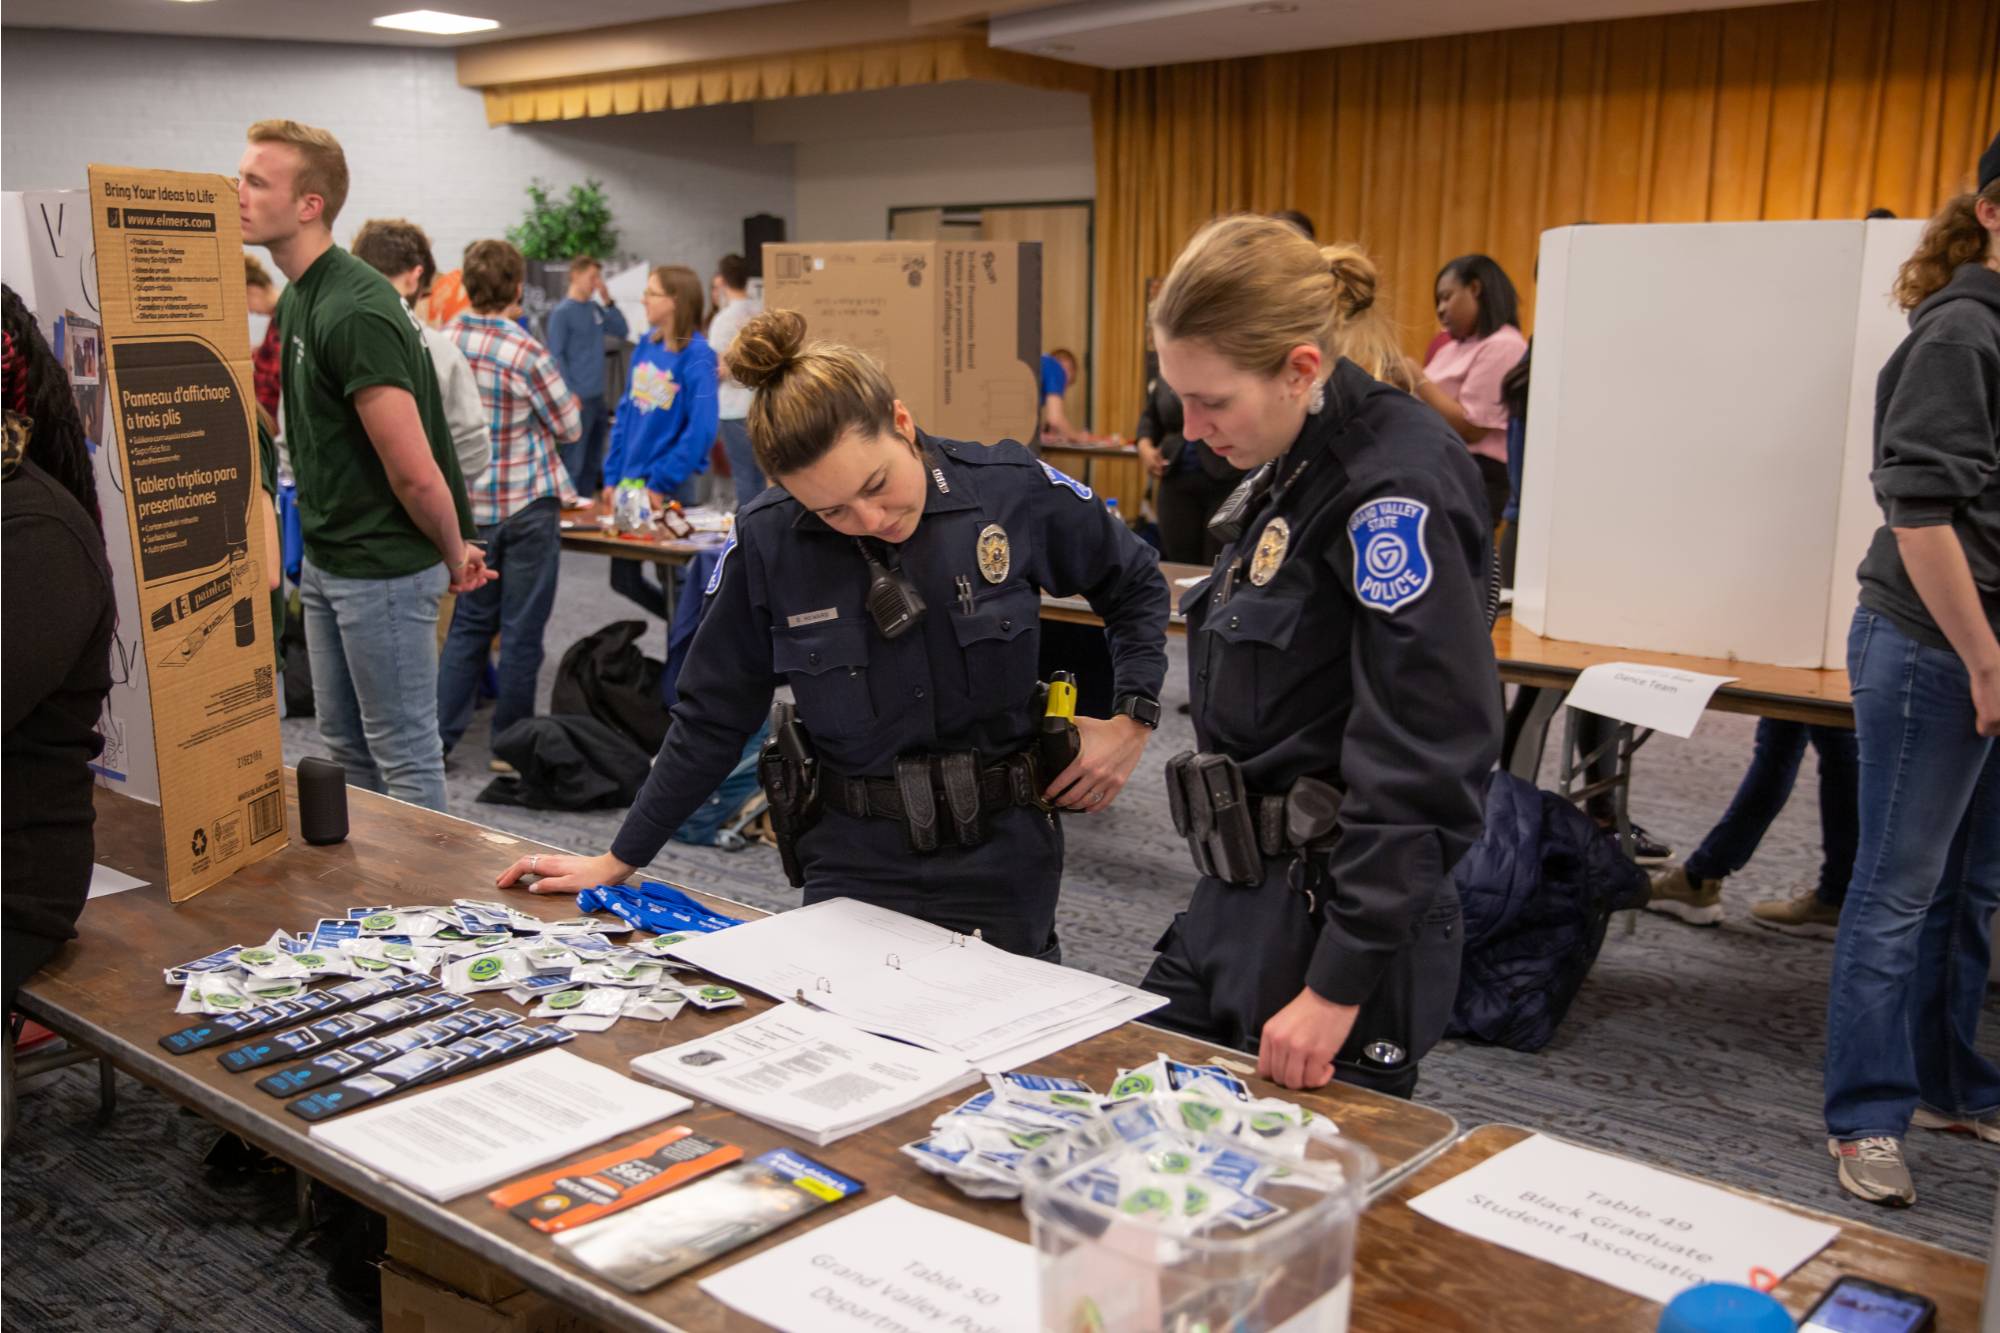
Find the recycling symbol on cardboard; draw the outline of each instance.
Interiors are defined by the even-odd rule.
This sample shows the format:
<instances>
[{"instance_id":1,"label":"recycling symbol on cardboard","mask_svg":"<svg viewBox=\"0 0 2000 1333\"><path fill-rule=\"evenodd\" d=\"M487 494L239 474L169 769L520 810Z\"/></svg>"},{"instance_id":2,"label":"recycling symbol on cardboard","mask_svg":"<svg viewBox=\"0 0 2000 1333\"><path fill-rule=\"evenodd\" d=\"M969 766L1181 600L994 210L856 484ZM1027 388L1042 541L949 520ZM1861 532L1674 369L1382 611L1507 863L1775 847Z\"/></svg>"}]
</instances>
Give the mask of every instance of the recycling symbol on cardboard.
<instances>
[{"instance_id":1,"label":"recycling symbol on cardboard","mask_svg":"<svg viewBox=\"0 0 2000 1333\"><path fill-rule=\"evenodd\" d=\"M193 854L198 857L205 854L207 847L207 837L204 828L198 827L194 830L191 840L191 846Z\"/></svg>"}]
</instances>

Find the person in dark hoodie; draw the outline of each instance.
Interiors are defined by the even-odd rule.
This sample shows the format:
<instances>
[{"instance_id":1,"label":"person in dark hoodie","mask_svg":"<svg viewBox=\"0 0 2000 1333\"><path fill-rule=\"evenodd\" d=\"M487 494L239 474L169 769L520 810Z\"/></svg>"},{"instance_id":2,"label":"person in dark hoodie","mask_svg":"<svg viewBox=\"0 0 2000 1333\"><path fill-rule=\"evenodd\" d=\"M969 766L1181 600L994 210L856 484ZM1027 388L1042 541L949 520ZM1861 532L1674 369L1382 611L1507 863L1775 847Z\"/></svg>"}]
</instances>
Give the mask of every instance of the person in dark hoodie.
<instances>
[{"instance_id":1,"label":"person in dark hoodie","mask_svg":"<svg viewBox=\"0 0 2000 1333\"><path fill-rule=\"evenodd\" d=\"M1893 295L1911 313L1911 331L1877 379L1873 484L1886 518L1859 569L1861 591L1847 649L1859 748L1859 852L1840 921L1830 988L1823 1110L1841 1187L1865 1200L1903 1207L1916 1201L1902 1142L1909 1127L1962 1132L2000 1144L2000 1066L1977 1050L1976 1035L1989 973L1992 919L2000 896L2000 593L2000 137L1980 159L1977 191L1946 203L1900 271Z\"/></svg>"}]
</instances>

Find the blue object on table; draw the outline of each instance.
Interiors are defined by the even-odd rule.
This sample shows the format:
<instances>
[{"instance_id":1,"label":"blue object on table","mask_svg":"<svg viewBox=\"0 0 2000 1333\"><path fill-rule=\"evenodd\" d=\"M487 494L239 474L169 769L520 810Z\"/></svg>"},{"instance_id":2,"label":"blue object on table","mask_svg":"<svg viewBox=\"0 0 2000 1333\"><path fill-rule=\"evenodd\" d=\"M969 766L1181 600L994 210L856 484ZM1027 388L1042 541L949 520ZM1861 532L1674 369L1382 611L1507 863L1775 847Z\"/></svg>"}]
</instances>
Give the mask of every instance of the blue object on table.
<instances>
[{"instance_id":1,"label":"blue object on table","mask_svg":"<svg viewBox=\"0 0 2000 1333\"><path fill-rule=\"evenodd\" d=\"M1730 1284L1706 1284L1684 1290L1664 1309L1658 1325L1659 1333L1794 1333L1796 1323L1783 1304L1768 1294L1749 1287Z\"/></svg>"},{"instance_id":2,"label":"blue object on table","mask_svg":"<svg viewBox=\"0 0 2000 1333\"><path fill-rule=\"evenodd\" d=\"M678 886L652 881L643 881L637 886L600 885L578 893L577 905L580 912L609 911L636 928L660 934L685 933L708 933L742 923L740 919L711 912Z\"/></svg>"}]
</instances>

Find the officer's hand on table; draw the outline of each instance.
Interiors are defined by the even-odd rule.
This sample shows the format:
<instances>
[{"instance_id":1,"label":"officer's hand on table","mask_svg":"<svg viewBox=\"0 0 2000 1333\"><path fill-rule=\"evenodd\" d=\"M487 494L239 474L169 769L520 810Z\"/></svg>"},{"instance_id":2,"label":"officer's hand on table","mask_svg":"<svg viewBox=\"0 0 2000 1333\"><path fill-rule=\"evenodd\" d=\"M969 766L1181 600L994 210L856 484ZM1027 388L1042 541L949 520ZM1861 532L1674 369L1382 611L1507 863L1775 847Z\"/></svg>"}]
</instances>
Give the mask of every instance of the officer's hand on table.
<instances>
[{"instance_id":1,"label":"officer's hand on table","mask_svg":"<svg viewBox=\"0 0 2000 1333\"><path fill-rule=\"evenodd\" d=\"M1322 998L1308 987L1263 1025L1259 1045L1258 1074L1290 1089L1319 1088L1334 1079L1333 1059L1348 1038L1358 1012L1358 1006L1340 1005Z\"/></svg>"},{"instance_id":2,"label":"officer's hand on table","mask_svg":"<svg viewBox=\"0 0 2000 1333\"><path fill-rule=\"evenodd\" d=\"M574 893L603 884L623 883L636 870L608 853L593 857L585 857L550 853L522 857L495 879L498 888L521 887L538 894Z\"/></svg>"},{"instance_id":3,"label":"officer's hand on table","mask_svg":"<svg viewBox=\"0 0 2000 1333\"><path fill-rule=\"evenodd\" d=\"M1079 757L1050 784L1043 796L1067 810L1083 813L1096 813L1108 807L1129 779L1151 737L1152 729L1122 715L1106 720L1078 716L1074 720L1080 739Z\"/></svg>"}]
</instances>

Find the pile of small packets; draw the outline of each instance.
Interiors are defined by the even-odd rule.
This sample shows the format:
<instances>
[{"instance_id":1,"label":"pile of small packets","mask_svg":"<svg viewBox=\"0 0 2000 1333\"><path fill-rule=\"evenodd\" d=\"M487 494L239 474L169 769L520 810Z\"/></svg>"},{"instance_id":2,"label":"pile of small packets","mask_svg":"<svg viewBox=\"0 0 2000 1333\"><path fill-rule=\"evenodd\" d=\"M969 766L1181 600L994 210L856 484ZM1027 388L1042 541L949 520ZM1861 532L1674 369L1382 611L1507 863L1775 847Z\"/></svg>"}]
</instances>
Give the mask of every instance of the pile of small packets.
<instances>
[{"instance_id":1,"label":"pile of small packets","mask_svg":"<svg viewBox=\"0 0 2000 1333\"><path fill-rule=\"evenodd\" d=\"M1107 1098L1075 1079L1016 1073L988 1076L989 1088L934 1120L930 1137L904 1146L901 1152L974 1198L1010 1198L1020 1195L1022 1161L1046 1148L1068 1145L1074 1162L1108 1140L1121 1144L1095 1167L1064 1182L1063 1186L1130 1217L1178 1234L1193 1234L1222 1224L1249 1231L1290 1211L1257 1195L1261 1185L1282 1170L1266 1159L1304 1160L1311 1139L1339 1133L1330 1120L1286 1101L1254 1097L1242 1081L1218 1065L1189 1065L1162 1055L1141 1068L1122 1071ZM1232 1140L1254 1148L1255 1154L1234 1149ZM1334 1164L1314 1163L1323 1174Z\"/></svg>"},{"instance_id":2,"label":"pile of small packets","mask_svg":"<svg viewBox=\"0 0 2000 1333\"><path fill-rule=\"evenodd\" d=\"M589 905L614 912L621 920L581 917L551 923L499 902L457 898L451 905L352 908L345 918L322 918L309 933L276 932L260 946L234 945L165 972L165 982L183 988L176 1013L223 1014L299 995L315 980L404 972L439 978L444 990L461 995L497 991L532 1007L528 1016L554 1018L562 1027L579 1032L606 1031L622 1017L654 1021L672 1020L688 1003L705 1010L743 1005L734 988L677 980L674 974L691 970L664 952L688 933L737 924L664 886L648 884L641 889L591 890ZM688 928L636 939L634 920Z\"/></svg>"}]
</instances>

